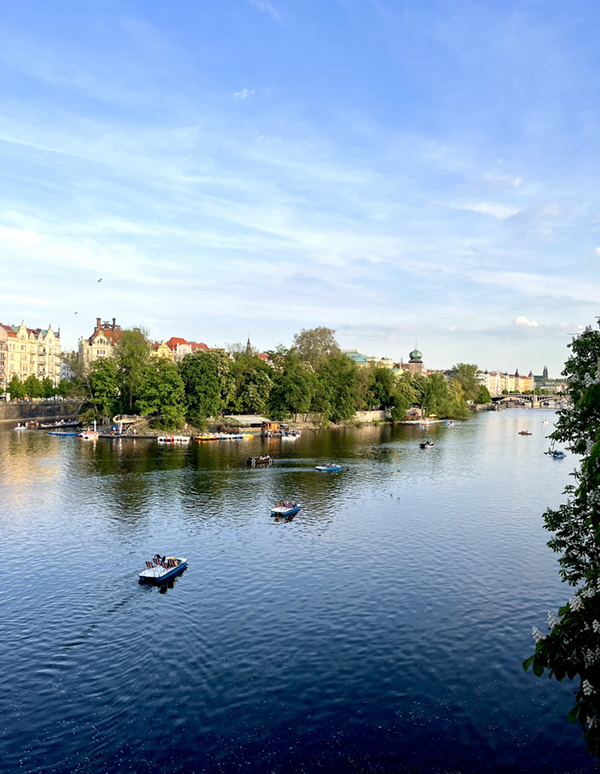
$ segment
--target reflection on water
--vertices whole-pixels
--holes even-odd
[[[0,759],[6,772],[204,771],[208,772],[383,771],[406,772],[593,771],[578,731],[563,720],[572,703],[571,686],[533,680],[522,672],[521,661],[531,652],[530,628],[563,601],[554,555],[546,548],[541,513],[558,502],[573,464],[544,457],[551,425],[541,425],[546,411],[513,411],[480,415],[451,427],[366,427],[304,433],[294,444],[271,439],[172,448],[139,439],[89,443],[32,432],[0,432],[0,529],[12,569],[10,582],[0,586],[0,648],[4,690],[0,694]],[[145,559],[157,553],[188,556],[188,570],[163,588],[136,583]],[[292,519],[271,518],[270,505],[281,499],[299,501],[303,509]],[[245,458],[267,453],[276,459],[271,469],[248,468]],[[330,460],[344,465],[341,473],[319,475],[313,466]],[[424,452],[417,446],[426,437],[436,446]]]

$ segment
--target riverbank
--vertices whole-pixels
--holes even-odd
[[[64,419],[70,419],[76,417],[79,411],[80,405],[80,401],[66,400],[64,401],[50,401],[46,402],[36,401],[28,402],[28,401],[5,403],[0,403],[0,423],[51,419],[55,420]]]

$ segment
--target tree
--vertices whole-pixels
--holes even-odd
[[[211,350],[209,351],[199,351],[185,356],[181,364],[180,374],[184,384],[187,409],[187,415],[194,424],[201,425],[209,417],[217,417],[221,411],[228,403],[231,397],[234,385],[230,368],[230,362],[223,350]]]
[[[416,393],[413,387],[410,373],[406,372],[396,378],[396,382],[394,394],[393,404],[391,408],[391,417],[393,421],[402,421],[406,416],[406,412],[416,400]]]
[[[142,327],[122,330],[114,349],[114,358],[119,375],[119,382],[124,405],[132,411],[135,402],[139,395],[143,379],[144,370],[151,357],[151,344],[147,333]]]
[[[321,384],[324,401],[328,408],[329,418],[336,423],[352,417],[356,410],[356,388],[358,381],[358,368],[352,360],[342,355],[334,355],[325,360],[318,373],[318,380]]]
[[[261,414],[267,411],[268,402],[273,383],[271,376],[271,369],[258,358],[244,353],[238,357],[231,367],[231,372],[234,385],[233,393],[230,403],[231,410],[240,413]]]
[[[478,369],[477,365],[473,364],[457,363],[452,370],[452,379],[458,382],[461,385],[466,401],[475,401],[479,393],[480,382],[478,378],[481,372]]]
[[[300,360],[310,364],[313,370],[317,371],[324,363],[328,358],[340,355],[340,349],[335,337],[336,330],[325,327],[318,327],[311,329],[301,329],[300,333],[294,335],[293,340],[296,349]]]
[[[492,399],[488,389],[485,385],[480,385],[477,397],[476,396],[475,402],[478,404],[484,404],[491,403]]]
[[[46,377],[41,383],[42,395],[45,398],[50,398],[57,394],[52,381],[50,378]]]
[[[376,367],[371,371],[370,404],[380,409],[385,409],[393,405],[396,388],[396,382],[394,374],[390,369],[382,367]]]
[[[283,367],[275,372],[269,403],[270,414],[276,419],[285,419],[291,415],[306,414],[310,411],[312,398],[315,391],[316,377],[305,363],[301,362],[295,350],[291,350],[285,358]]]
[[[94,411],[100,418],[105,417],[111,418],[119,412],[120,406],[119,375],[114,358],[100,358],[92,363],[87,376],[88,390],[87,399]]]
[[[23,383],[19,379],[16,375],[13,375],[7,387],[7,391],[10,395],[11,399],[21,399],[25,397],[25,391]]]
[[[24,396],[31,398],[35,398],[42,397],[43,392],[41,383],[32,373],[23,383]]]
[[[185,392],[184,383],[176,365],[169,360],[155,357],[144,367],[137,407],[141,414],[154,417],[163,428],[168,430],[180,428],[183,423],[185,412]]]
[[[552,440],[566,444],[569,450],[580,457],[580,465],[573,474],[575,483],[566,487],[567,500],[557,509],[548,509],[544,515],[545,528],[553,535],[547,545],[559,554],[558,564],[563,581],[578,588],[569,602],[558,610],[558,615],[548,613],[548,633],[544,634],[534,627],[535,651],[522,665],[526,671],[531,665],[536,676],[542,676],[546,670],[549,677],[579,679],[579,690],[575,693],[576,704],[568,715],[571,722],[580,721],[589,751],[600,754],[600,332],[588,328],[569,345],[572,351],[562,373],[569,383],[573,408],[559,411],[555,430],[551,436]]]

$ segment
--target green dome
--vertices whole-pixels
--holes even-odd
[[[417,349],[416,349],[411,352],[410,352],[409,356],[411,361],[418,361],[422,360],[422,353]]]

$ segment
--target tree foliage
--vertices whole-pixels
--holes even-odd
[[[478,393],[475,402],[478,404],[484,404],[491,403],[492,399],[488,389],[485,385],[480,385]]]
[[[22,399],[26,396],[24,385],[16,375],[13,375],[7,387],[7,391],[10,395],[11,399]]]
[[[224,352],[216,350],[200,351],[185,356],[182,362],[180,373],[184,385],[187,414],[191,422],[201,426],[208,417],[217,417],[230,400],[234,386],[230,366],[230,362]]]
[[[144,368],[137,406],[140,413],[146,416],[152,416],[160,426],[167,430],[177,429],[183,424],[185,413],[185,392],[184,383],[176,365],[169,360],[154,357]]]
[[[336,331],[332,329],[323,326],[310,329],[301,329],[300,333],[294,335],[293,342],[299,358],[302,361],[309,364],[316,371],[325,364],[329,358],[340,355],[340,349],[335,336]]]
[[[286,356],[282,366],[275,372],[273,385],[270,396],[270,407],[271,415],[276,419],[285,419],[292,415],[296,416],[300,414],[306,415],[311,409],[312,400],[316,389],[316,378],[306,364],[301,361],[296,351],[292,349]]]
[[[150,361],[151,353],[151,344],[147,332],[142,328],[134,328],[121,331],[114,349],[114,361],[118,370],[121,395],[124,406],[131,410],[139,396],[143,380],[144,370]]]
[[[545,672],[558,680],[579,678],[579,690],[575,693],[576,703],[568,717],[573,722],[577,720],[582,724],[589,751],[598,754],[600,750],[600,332],[588,328],[570,344],[572,352],[562,373],[569,382],[573,408],[559,411],[555,430],[550,437],[567,445],[570,450],[581,457],[580,467],[573,473],[575,483],[566,487],[567,500],[557,509],[548,509],[544,515],[545,528],[553,535],[548,544],[559,556],[560,574],[565,582],[578,588],[571,600],[558,610],[558,616],[551,612],[548,616],[548,634],[544,634],[534,627],[533,634],[536,641],[535,653],[522,664],[526,671],[531,665],[535,674],[540,677]]]
[[[335,423],[351,418],[356,410],[356,399],[358,379],[358,369],[355,363],[344,355],[334,355],[323,362],[318,373],[318,377],[324,410],[323,412]]]
[[[88,393],[87,400],[98,417],[106,417],[110,419],[120,411],[119,373],[118,372],[114,358],[100,358],[92,363],[87,374]]]
[[[466,401],[476,401],[479,394],[480,383],[479,378],[480,372],[476,364],[472,364],[458,363],[452,367],[452,380],[460,384]]]

